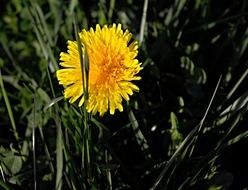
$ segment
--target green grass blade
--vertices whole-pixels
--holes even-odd
[[[7,181],[5,179],[5,177],[2,166],[0,164],[0,170],[3,181],[3,182]]]
[[[14,135],[17,141],[19,140],[19,136],[17,131],[14,117],[10,103],[8,97],[7,93],[5,89],[2,77],[1,70],[0,68],[0,86],[2,90],[3,97],[4,97],[5,104],[7,109],[11,124],[13,132]]]
[[[39,130],[42,142],[44,146],[45,152],[47,159],[49,162],[49,166],[52,174],[54,174],[55,170],[54,172],[54,167],[52,161],[51,155],[50,155],[48,147],[45,141],[45,138],[43,132],[42,127],[39,126],[39,128],[38,126]]]
[[[98,11],[97,16],[98,14],[98,23],[101,25],[107,24],[105,23],[107,22],[106,15],[107,17],[106,12],[107,14],[106,5],[106,1],[104,0],[99,0],[98,7],[99,8]]]
[[[234,144],[239,142],[244,139],[248,137],[248,131],[246,131],[233,138],[229,140],[228,141],[228,142],[222,145],[221,148],[222,149],[223,149]]]
[[[143,11],[142,15],[140,28],[139,41],[139,45],[141,45],[143,41],[144,37],[145,28],[146,22],[147,13],[148,5],[148,0],[144,0]]]
[[[36,163],[36,145],[35,134],[36,124],[37,126],[36,121],[36,97],[34,97],[33,110],[33,119],[32,134],[32,144],[33,160],[33,174],[34,186],[34,190],[38,189],[37,188],[37,178]]]
[[[246,106],[248,102],[248,91],[245,92],[245,93],[238,98],[231,104],[221,112],[217,121],[216,125],[218,126],[222,124],[231,117],[231,116],[239,111],[245,107],[243,106]]]
[[[80,38],[79,33],[76,16],[74,14],[74,30],[78,47],[80,62],[82,78],[83,82],[82,83],[84,102],[83,107],[83,114],[84,124],[83,133],[83,137],[82,142],[83,140],[82,153],[82,163],[84,167],[84,165],[85,159],[86,161],[86,174],[88,178],[89,183],[92,183],[94,179],[92,176],[92,172],[91,151],[91,133],[89,125],[90,114],[87,111],[87,107],[89,95],[88,93],[89,73],[90,67],[87,49],[85,45],[82,42]],[[86,156],[86,159],[84,157]]]
[[[248,74],[248,69],[245,70],[245,71],[234,86],[228,94],[226,98],[227,99],[229,99],[234,93],[237,89],[247,76]]]
[[[56,188],[54,189],[59,190],[63,189],[62,188],[62,184],[63,168],[63,140],[62,133],[61,124],[58,118],[58,115],[56,115],[56,120],[55,120],[57,128],[57,132],[56,149]]]
[[[62,96],[52,99],[48,105],[44,107],[44,111],[46,111],[50,108],[52,107],[60,101],[64,99],[64,98],[65,97]]]
[[[39,5],[35,2],[34,1],[30,1],[33,9],[34,9],[37,22],[38,23],[40,23],[40,28],[41,26],[43,30],[42,31],[44,32],[44,36],[46,36],[47,40],[47,41],[49,45],[50,46],[54,45],[52,41],[52,38],[51,33],[48,29],[48,28],[45,17],[42,10]]]
[[[107,167],[106,172],[107,178],[109,189],[110,190],[112,190],[112,181],[111,172],[109,166],[109,157],[108,152],[109,151],[105,150],[105,160]]]
[[[110,5],[108,13],[108,22],[111,23],[114,9],[115,7],[115,2],[117,1],[113,0],[110,0]]]

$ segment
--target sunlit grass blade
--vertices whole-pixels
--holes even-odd
[[[143,41],[144,37],[146,22],[147,13],[148,5],[148,0],[144,0],[143,11],[141,21],[140,28],[139,41],[139,45],[141,45]]]
[[[226,98],[227,99],[229,99],[234,93],[238,88],[240,85],[244,80],[247,76],[248,74],[248,69],[245,70],[245,71],[234,86],[228,94]]]
[[[219,118],[218,116],[216,123],[217,121],[216,125],[220,125],[224,123],[229,118],[234,114],[239,111],[245,106],[247,105],[248,99],[248,91],[245,92],[245,93],[238,98],[231,104],[220,113]]]
[[[51,101],[45,108],[44,106],[44,111],[48,111],[47,110],[52,107],[60,101],[64,99],[64,97],[62,96],[55,98],[52,100]]]
[[[228,141],[228,142],[222,145],[221,148],[222,149],[227,148],[227,147],[239,142],[242,140],[246,139],[248,136],[248,131],[246,131],[233,138],[229,140]]]
[[[5,175],[3,171],[1,164],[0,166],[0,170],[3,181],[3,182],[7,181],[5,179]]]
[[[38,189],[37,188],[37,177],[36,162],[36,141],[35,130],[37,125],[36,120],[36,97],[34,97],[33,108],[33,119],[32,134],[32,144],[33,160],[33,174],[34,186],[34,190]]]

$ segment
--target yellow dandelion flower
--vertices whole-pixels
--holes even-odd
[[[109,110],[110,114],[114,114],[116,109],[123,111],[122,101],[124,98],[127,102],[134,91],[138,91],[140,89],[131,81],[139,80],[142,78],[137,75],[142,68],[140,63],[136,58],[138,51],[138,41],[131,41],[132,34],[127,30],[123,31],[121,25],[122,24],[113,24],[111,27],[106,25],[101,28],[98,24],[95,30],[91,27],[89,31],[83,30],[79,33],[80,40],[82,43],[82,52],[86,47],[89,60],[89,68],[88,99],[86,107],[88,112],[94,115],[99,112],[101,116]],[[60,64],[63,68],[57,71],[56,73],[59,83],[65,87],[64,93],[64,97],[69,99],[69,103],[73,103],[80,98],[78,105],[82,106],[84,102],[84,93],[80,59],[80,55],[78,51],[78,45],[76,41],[68,41],[68,49],[67,53],[63,52],[60,55]]]

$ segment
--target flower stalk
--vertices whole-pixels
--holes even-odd
[[[90,113],[87,112],[87,106],[89,95],[88,83],[89,81],[89,60],[88,56],[87,49],[85,46],[81,41],[79,36],[77,24],[76,19],[74,14],[74,29],[77,43],[81,69],[82,81],[83,95],[84,101],[83,112],[84,118],[83,116],[84,121],[83,140],[83,145],[82,160],[82,164],[83,168],[87,168],[86,169],[86,175],[89,183],[92,183],[91,168],[90,143],[91,139],[91,135],[89,125]],[[86,154],[86,167],[85,167],[84,158],[85,152]]]

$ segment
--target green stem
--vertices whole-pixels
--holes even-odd
[[[86,139],[85,137],[86,141],[86,155],[87,157],[86,156],[87,160],[86,158],[87,162],[87,169],[88,179],[91,180],[91,168],[90,153],[90,130],[88,125],[84,126],[86,127],[86,133],[85,135]]]
[[[81,41],[78,32],[77,20],[75,14],[74,17],[74,28],[77,42],[81,68],[82,80],[83,95],[84,101],[83,113],[84,115],[84,122],[83,141],[84,143],[82,153],[82,163],[84,168],[84,156],[86,153],[86,175],[88,179],[89,184],[91,184],[92,183],[91,168],[90,142],[91,138],[90,136],[89,121],[89,113],[87,112],[88,94],[88,87],[89,71],[90,67],[89,66],[89,62],[87,50],[86,46],[83,45]]]

